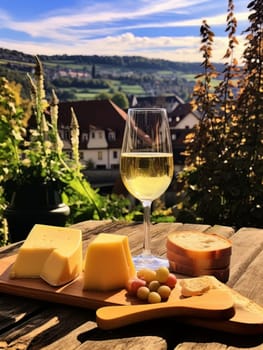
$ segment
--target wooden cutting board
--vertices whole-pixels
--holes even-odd
[[[40,279],[10,279],[9,275],[11,267],[17,255],[13,255],[0,259],[0,292],[10,294],[46,301],[65,304],[84,308],[88,308],[96,310],[101,307],[112,305],[131,305],[140,303],[137,298],[128,296],[125,289],[117,291],[107,292],[82,291],[82,276],[71,282],[61,287],[52,287]],[[214,276],[209,276],[214,289],[227,290],[234,299],[235,315],[228,320],[199,318],[190,316],[184,317],[180,317],[180,322],[182,322],[237,334],[263,334],[263,308],[247,298],[241,295],[217,280]],[[179,282],[176,287],[172,292],[170,298],[178,301],[181,297]]]

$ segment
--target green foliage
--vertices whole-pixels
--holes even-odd
[[[127,97],[125,93],[121,92],[113,92],[112,94],[103,92],[105,93],[101,93],[95,96],[95,99],[102,100],[111,100],[118,106],[123,109],[127,109],[129,106],[129,102]]]
[[[237,227],[246,226],[263,227],[263,127],[262,92],[263,73],[262,68],[262,1],[253,1],[247,6],[252,13],[249,17],[250,25],[246,32],[247,45],[245,50],[243,66],[239,67],[237,61],[234,57],[234,49],[238,42],[235,36],[237,22],[235,18],[233,1],[230,0],[228,6],[227,24],[228,40],[228,47],[224,58],[226,62],[223,72],[218,72],[211,62],[213,39],[213,33],[205,21],[201,28],[203,63],[204,72],[198,76],[194,91],[193,108],[198,108],[202,116],[200,123],[187,139],[186,166],[177,179],[184,184],[183,190],[180,194],[182,202],[178,205],[177,220],[182,221],[186,218],[192,221],[210,224],[232,225]],[[221,81],[215,88],[212,80],[219,77]]]
[[[5,211],[6,205],[3,191],[4,192],[2,187],[0,187],[0,247],[6,244],[7,242],[7,230],[5,222],[3,219],[4,209]]]
[[[79,129],[77,119],[73,109],[71,111],[71,133],[72,159],[69,159],[63,151],[63,144],[59,136],[57,127],[58,109],[58,98],[53,90],[50,103],[45,100],[44,76],[41,62],[37,58],[36,65],[35,79],[29,78],[31,89],[31,102],[21,100],[20,93],[20,86],[9,82],[4,78],[0,78],[0,219],[0,245],[6,244],[7,230],[3,216],[5,208],[8,204],[13,186],[36,183],[45,183],[51,181],[59,181],[63,200],[70,208],[71,212],[67,224],[75,223],[82,220],[95,219],[116,219],[131,220],[132,216],[130,212],[131,205],[129,199],[116,195],[102,196],[94,189],[84,177],[81,171],[82,167],[79,160]],[[26,126],[30,115],[25,110],[24,105],[28,105],[32,108],[35,125],[29,128]]]
[[[118,106],[123,109],[127,109],[129,106],[129,102],[127,97],[125,93],[121,92],[117,92],[112,95],[111,100]]]
[[[60,182],[60,186],[65,192],[72,191],[88,204],[91,210],[90,217],[96,216],[101,218],[100,208],[101,198],[85,179],[81,172],[81,167],[78,150],[79,134],[77,120],[73,110],[72,111],[71,134],[71,142],[73,159],[69,159],[63,151],[63,144],[61,140],[57,129],[58,107],[58,100],[53,90],[51,102],[48,104],[45,97],[43,68],[41,63],[37,58],[36,64],[35,77],[34,81],[29,75],[29,80],[31,88],[31,104],[35,125],[33,128],[26,128],[27,115],[24,110],[17,97],[17,92],[13,85],[4,78],[0,80],[0,171],[0,186],[2,194],[1,201],[1,214],[10,200],[11,190],[22,185],[36,183],[46,183],[52,181]],[[46,112],[49,107],[49,119]]]
[[[102,92],[97,95],[95,97],[96,100],[107,100],[111,99],[111,94],[110,94],[107,92]]]
[[[63,87],[64,88],[69,87],[80,88],[101,89],[110,88],[110,84],[106,81],[101,79],[86,79],[72,78],[68,77],[66,78],[58,78],[53,80],[52,82],[55,86],[59,88]]]
[[[103,196],[103,200],[102,202],[101,209],[104,215],[103,216],[104,218],[109,219],[122,220],[131,221],[131,215],[130,211],[131,207],[131,204],[129,199],[123,196],[114,194],[110,194],[110,195]]]

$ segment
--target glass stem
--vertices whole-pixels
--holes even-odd
[[[152,202],[150,201],[148,201],[144,200],[146,201],[142,201],[142,203],[144,211],[144,224],[143,222],[144,230],[144,238],[143,251],[143,255],[150,255],[151,253],[151,241],[150,224],[151,206]]]

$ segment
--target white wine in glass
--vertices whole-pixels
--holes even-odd
[[[142,254],[133,258],[136,269],[145,268],[145,267],[155,269],[161,266],[168,266],[167,260],[153,255],[151,249],[150,219],[152,202],[163,194],[169,186],[173,177],[174,170],[172,146],[169,125],[166,110],[162,108],[130,108],[128,112],[123,139],[120,164],[120,171],[123,182],[129,192],[142,203],[144,210],[144,241]]]

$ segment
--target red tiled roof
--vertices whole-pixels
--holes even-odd
[[[59,128],[62,125],[66,126],[70,125],[71,119],[71,108],[73,108],[77,118],[79,125],[80,130],[83,132],[87,132],[92,127],[97,129],[106,130],[114,130],[116,134],[116,141],[110,141],[111,147],[121,147],[122,139],[125,125],[125,121],[127,116],[126,112],[120,108],[110,100],[92,100],[88,101],[81,101],[63,102],[59,103],[59,113],[58,124]]]

